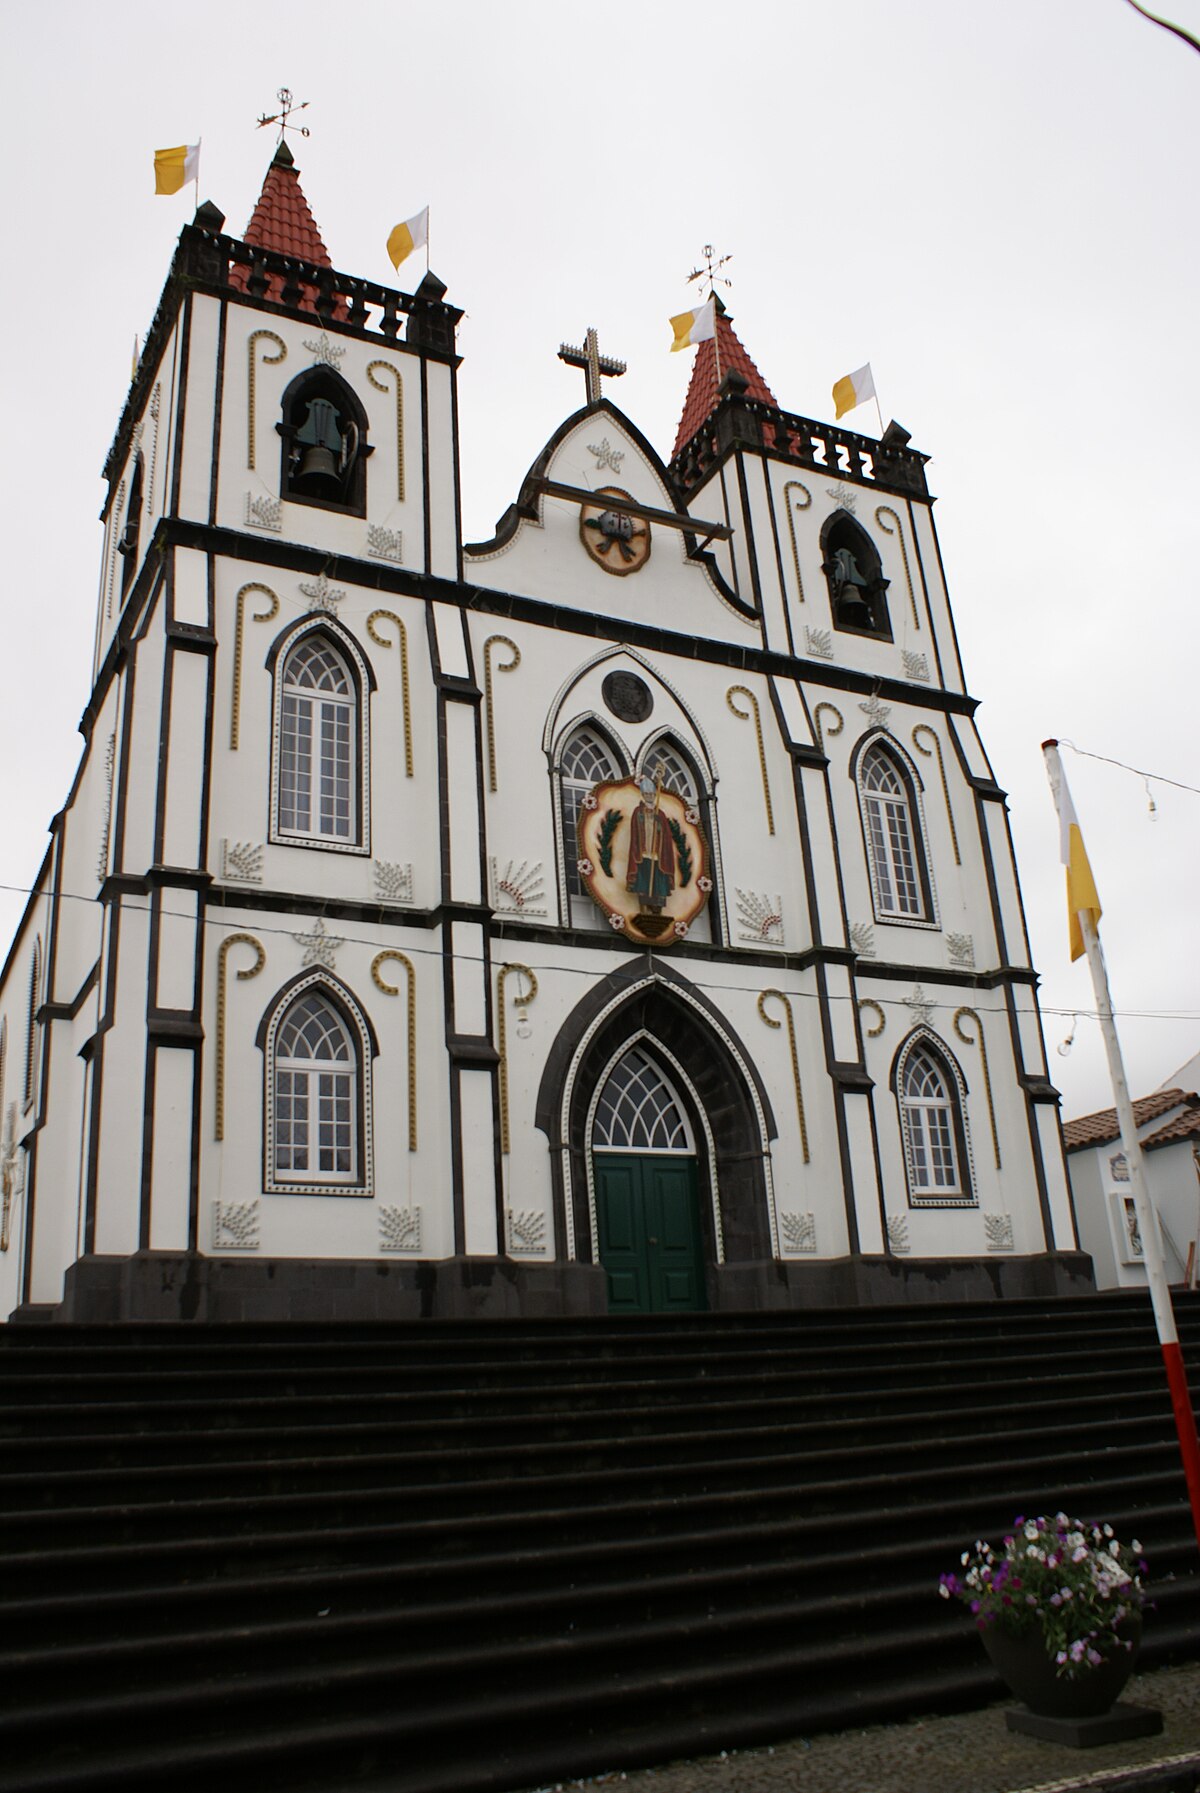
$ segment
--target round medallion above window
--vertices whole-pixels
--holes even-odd
[[[611,713],[620,720],[629,723],[639,723],[649,718],[653,709],[653,696],[646,682],[635,674],[621,670],[609,672],[602,682],[603,700]]]

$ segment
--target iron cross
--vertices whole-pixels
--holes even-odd
[[[587,330],[583,348],[562,343],[558,352],[559,358],[569,365],[582,368],[585,372],[588,405],[596,403],[601,398],[601,376],[617,377],[627,372],[627,364],[604,356],[599,353],[597,331],[590,325]]]

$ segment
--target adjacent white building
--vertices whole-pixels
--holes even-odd
[[[0,983],[0,1111],[3,1115],[2,1312],[50,1306],[65,1316],[317,1316],[634,1311],[1051,1291],[1085,1283],[1004,803],[980,741],[957,647],[921,456],[894,423],[879,442],[782,411],[724,315],[697,355],[678,441],[669,463],[605,395],[594,337],[586,346],[587,402],[540,448],[491,541],[461,540],[454,308],[432,274],[409,296],[333,271],[286,149],[278,151],[243,239],[208,205],[185,230],[112,447],[85,751]]]
[[[1115,1107],[1069,1121],[1064,1126],[1064,1139],[1081,1243],[1092,1259],[1098,1288],[1146,1286],[1144,1249]],[[1158,1222],[1163,1262],[1169,1282],[1195,1286],[1200,1245],[1200,1097],[1185,1084],[1161,1089],[1132,1104],[1145,1166],[1147,1192]]]

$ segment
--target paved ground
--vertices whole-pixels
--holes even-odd
[[[1200,1786],[1200,1665],[1136,1676],[1122,1696],[1128,1702],[1157,1707],[1164,1715],[1162,1735],[1080,1751],[1009,1732],[1003,1715],[1009,1700],[980,1711],[795,1740],[758,1751],[740,1751],[638,1771],[618,1772],[552,1784],[536,1793],[575,1793],[576,1789],[626,1793],[1069,1793],[1147,1793]]]

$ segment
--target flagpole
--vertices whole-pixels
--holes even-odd
[[[1171,1399],[1196,1538],[1200,1545],[1200,1444],[1162,1254],[1157,1215],[1149,1198],[1142,1153],[1115,1023],[1103,951],[1091,910],[1078,910],[1077,917],[1092,979],[1120,1132],[1143,1249],[1143,1260]],[[1063,793],[1066,787],[1056,740],[1043,742],[1043,752],[1056,808],[1061,822]]]

